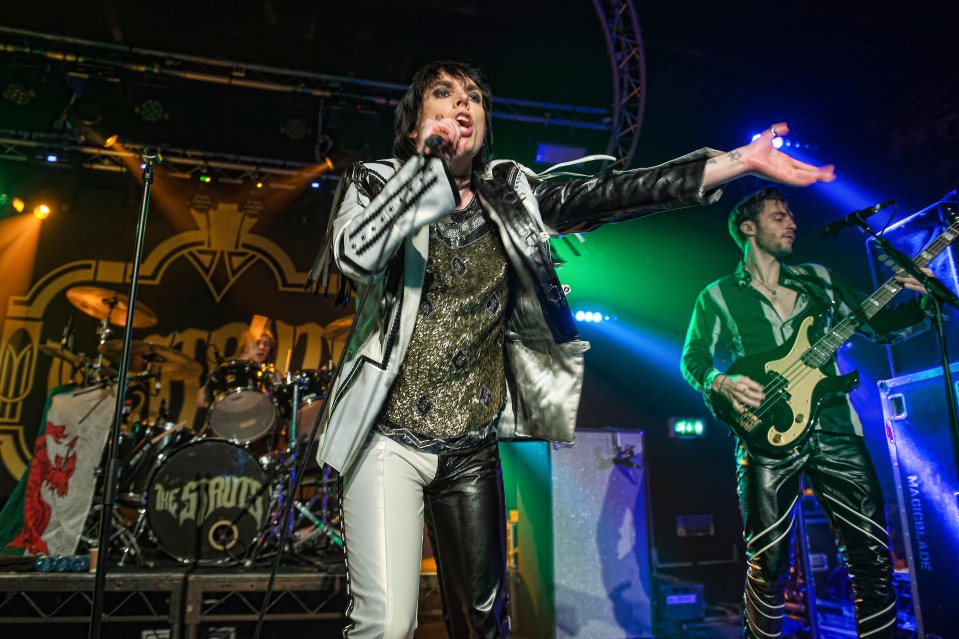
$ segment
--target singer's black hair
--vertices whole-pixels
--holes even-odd
[[[746,221],[754,221],[762,211],[766,200],[787,202],[787,197],[781,189],[775,186],[770,186],[759,190],[743,198],[730,212],[728,220],[729,233],[740,249],[745,250],[746,236],[741,229],[741,224]]]
[[[473,159],[473,171],[478,171],[490,160],[492,152],[492,125],[491,90],[483,74],[479,69],[464,63],[452,61],[437,61],[426,65],[416,72],[405,94],[396,107],[394,126],[393,156],[400,161],[404,161],[416,154],[416,141],[410,138],[410,133],[417,130],[425,94],[434,81],[444,72],[455,79],[472,81],[480,89],[485,115],[485,132],[482,151]]]

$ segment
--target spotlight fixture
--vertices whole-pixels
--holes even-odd
[[[168,120],[170,115],[161,101],[155,98],[146,98],[141,103],[134,107],[134,112],[138,114],[143,121],[149,123],[157,123],[164,120]]]
[[[103,143],[103,148],[110,148],[115,145],[118,140],[118,134],[113,134],[106,138]]]
[[[597,311],[588,311],[578,310],[574,315],[575,320],[580,322],[595,323],[599,323],[610,320],[610,316]]]
[[[705,437],[705,419],[696,417],[671,417],[668,419],[669,429],[669,436],[672,438],[700,438]]]
[[[36,93],[31,89],[20,84],[14,83],[8,83],[2,92],[2,97],[8,101],[18,106],[26,106],[36,97]]]
[[[14,197],[11,202],[13,209],[18,213],[22,213],[24,210],[26,205],[23,199],[18,197]]]
[[[288,138],[295,141],[299,141],[305,139],[309,133],[309,128],[305,121],[299,118],[291,117],[285,121],[281,127],[281,132]]]
[[[50,216],[52,209],[46,203],[41,203],[36,206],[33,211],[33,215],[38,219],[43,220]]]

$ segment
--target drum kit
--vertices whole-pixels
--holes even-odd
[[[162,402],[155,418],[123,424],[116,454],[120,469],[110,553],[122,564],[150,565],[159,560],[161,554],[182,563],[209,565],[250,564],[278,552],[314,564],[332,555],[342,556],[338,522],[337,480],[328,468],[312,467],[300,483],[301,491],[292,495],[299,459],[311,451],[300,450],[321,408],[331,376],[327,369],[278,373],[272,365],[234,358],[219,363],[208,374],[203,393],[210,399],[206,419],[199,428],[169,420]],[[128,298],[107,289],[85,286],[68,289],[67,298],[78,310],[99,320],[97,360],[73,351],[67,330],[59,349],[43,345],[40,350],[71,365],[74,372],[82,372],[84,384],[108,383],[117,379],[116,365],[122,357],[122,340],[110,339],[113,326],[125,326]],[[181,382],[201,377],[202,365],[179,350],[145,341],[131,340],[129,384],[140,384],[152,378],[159,389],[162,382]],[[96,545],[101,509],[96,498],[80,544]],[[156,314],[138,302],[134,313],[133,328],[148,328],[157,322]],[[286,548],[279,547],[284,525],[289,527]],[[284,524],[283,512],[293,512]]]

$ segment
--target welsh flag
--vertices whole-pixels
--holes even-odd
[[[3,554],[54,555],[70,555],[75,553],[84,522],[90,510],[96,485],[96,469],[101,459],[112,421],[116,399],[113,387],[78,390],[71,385],[53,388],[47,402],[43,427],[37,438],[31,464],[0,513],[0,550]]]

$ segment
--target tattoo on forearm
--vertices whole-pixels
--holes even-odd
[[[741,159],[741,154],[738,150],[734,150],[729,152],[729,158],[731,162],[735,162]]]

